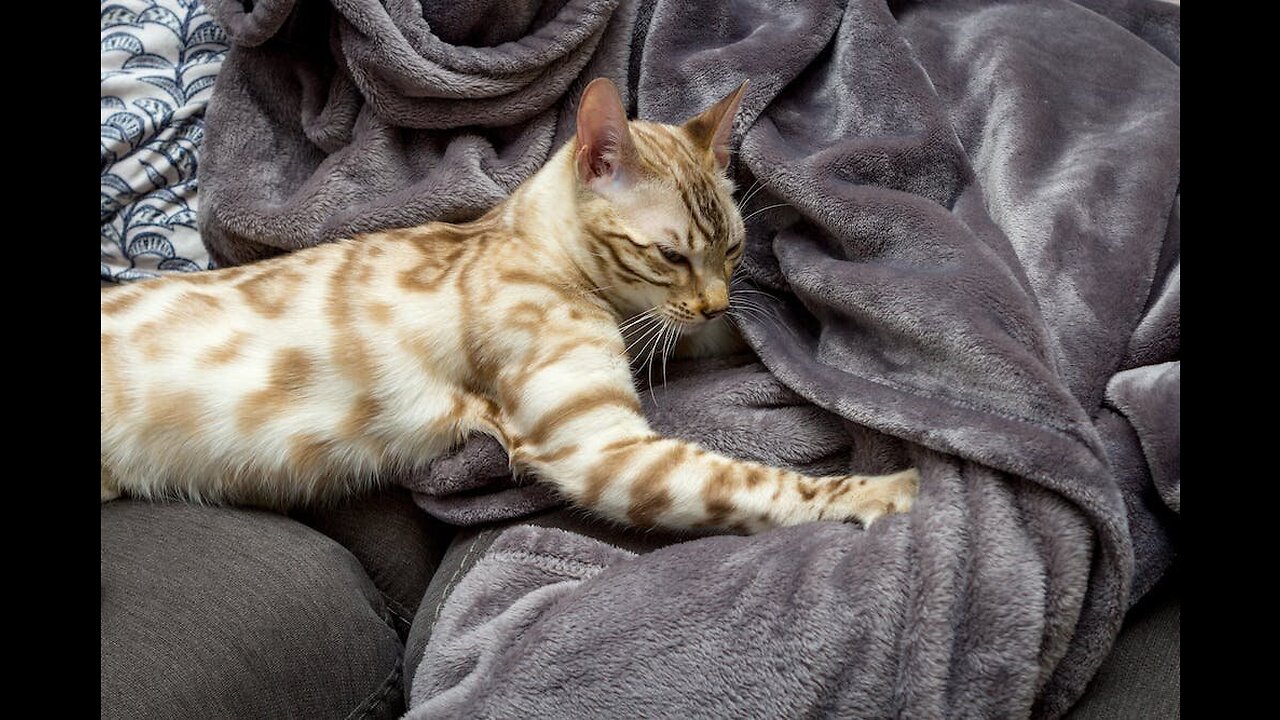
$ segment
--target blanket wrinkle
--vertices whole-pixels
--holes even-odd
[[[477,217],[535,171],[573,134],[577,95],[591,78],[610,77],[643,119],[681,122],[749,77],[731,171],[742,190],[760,184],[746,208],[748,243],[742,271],[752,286],[771,295],[763,313],[741,320],[750,355],[668,364],[666,383],[640,396],[655,429],[731,455],[811,473],[883,472],[915,463],[924,480],[913,511],[870,527],[815,522],[752,536],[704,536],[637,556],[576,533],[520,525],[503,533],[445,601],[412,684],[410,717],[1062,717],[1105,658],[1127,609],[1162,575],[1176,556],[1180,498],[1180,230],[1179,9],[1157,0],[941,0],[888,7],[882,0],[529,0],[474,3],[350,0],[313,3],[209,1],[234,44],[215,86],[200,169],[202,237],[218,265],[243,263],[365,231]],[[513,477],[498,442],[475,436],[451,453],[398,478],[427,512],[462,525],[508,520],[563,503],[549,487]],[[503,7],[491,23],[464,11]]]

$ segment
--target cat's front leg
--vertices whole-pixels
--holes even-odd
[[[607,517],[640,526],[717,527],[753,531],[817,520],[857,520],[866,524],[886,514],[909,510],[917,493],[919,478],[914,468],[885,476],[853,476],[818,478],[721,455],[689,442],[658,436],[643,416],[625,358],[607,351],[607,343],[587,343],[523,376],[522,384],[508,388],[505,394],[518,400],[515,410],[504,412],[504,434],[514,464],[557,486],[570,499]]]

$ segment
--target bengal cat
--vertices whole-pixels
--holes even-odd
[[[581,96],[575,137],[503,202],[472,223],[440,223],[366,234],[243,266],[159,279],[103,292],[101,306],[101,407],[102,499],[169,496],[281,508],[339,497],[369,488],[390,470],[422,464],[476,431],[492,434],[506,448],[515,472],[530,472],[582,507],[637,526],[720,527],[750,532],[814,520],[871,520],[910,508],[919,482],[914,468],[886,476],[813,477],[719,455],[692,443],[658,436],[646,422],[635,388],[623,332],[645,326],[669,348],[676,329],[695,331],[724,324],[732,272],[742,258],[745,232],[726,171],[731,130],[746,84],[681,126],[628,120],[615,85],[596,78]]]

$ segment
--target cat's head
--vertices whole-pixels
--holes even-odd
[[[730,277],[743,256],[745,233],[742,217],[733,198],[734,186],[726,174],[732,126],[747,83],[685,123],[676,126],[627,119],[617,88],[608,79],[598,78],[587,85],[579,105],[573,160],[578,184],[578,209],[589,251],[605,295],[627,315],[650,311],[686,326],[696,326],[725,313],[729,307]]]

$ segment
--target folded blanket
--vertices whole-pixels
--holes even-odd
[[[1105,657],[1126,610],[1172,562],[1179,501],[1179,19],[1177,6],[1151,1],[938,1],[891,10],[882,0],[594,1],[451,4],[347,0],[299,5],[277,2],[210,4],[234,43],[214,92],[202,170],[201,232],[217,262],[243,262],[365,230],[475,216],[530,174],[572,133],[573,99],[588,79],[608,75],[641,118],[680,121],[750,77],[734,170],[740,183],[764,187],[750,205],[747,275],[769,297],[767,311],[743,323],[754,356],[678,365],[644,402],[656,427],[738,456],[813,471],[876,471],[910,460],[923,472],[921,496],[913,510],[870,528],[817,522],[749,537],[708,536],[637,557],[563,531],[519,527],[498,540],[444,604],[413,686],[413,717],[845,717],[1062,716]],[[486,522],[556,502],[541,486],[513,486],[496,443],[480,438],[408,479],[426,508],[459,522]]]

